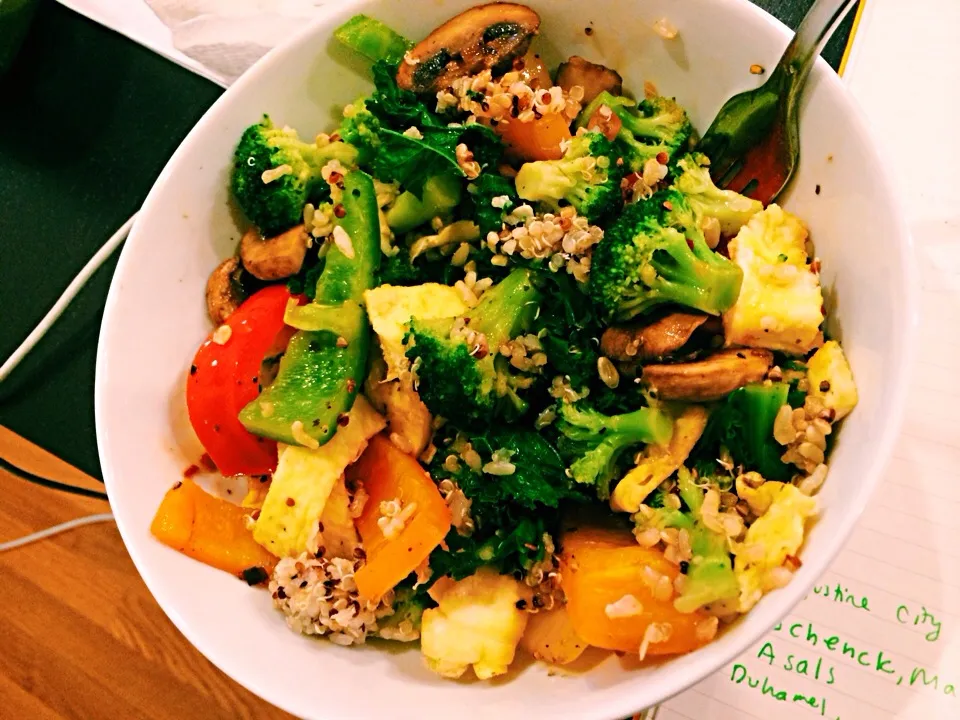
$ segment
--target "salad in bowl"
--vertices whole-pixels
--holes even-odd
[[[859,401],[853,374],[838,340],[826,336],[821,268],[802,217],[716,186],[687,111],[662,88],[634,85],[616,69],[575,54],[551,72],[536,48],[541,18],[530,6],[496,3],[469,8],[415,43],[373,17],[357,14],[335,31],[336,42],[367,65],[374,89],[347,99],[335,123],[302,136],[277,117],[254,118],[237,142],[228,189],[247,226],[235,253],[210,270],[205,299],[212,326],[189,367],[185,391],[190,423],[206,453],[164,496],[150,527],[156,540],[260,588],[292,631],[351,646],[373,638],[418,645],[428,667],[443,677],[489,679],[506,673],[520,650],[554,666],[574,663],[588,647],[646,658],[688,654],[709,643],[771,591],[787,585],[801,564],[801,546],[815,518],[837,427]],[[201,466],[244,486],[238,497],[211,493],[198,480]]]

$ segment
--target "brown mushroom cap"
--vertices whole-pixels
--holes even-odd
[[[244,296],[240,281],[241,266],[238,257],[230,257],[222,262],[216,267],[208,278],[205,294],[208,314],[212,322],[219,326],[237,309],[244,300]]]
[[[540,24],[539,15],[527,6],[510,3],[492,3],[471,8],[445,22],[419,43],[406,55],[398,70],[396,79],[399,87],[419,93],[436,92],[449,86],[455,78],[476,73],[483,69],[492,69],[525,53]]]
[[[578,55],[574,55],[559,66],[556,78],[556,84],[567,92],[574,86],[580,85],[584,90],[583,104],[587,105],[602,92],[606,91],[618,96],[622,94],[622,77],[615,71],[601,64],[593,63]]]
[[[302,224],[273,237],[264,239],[256,228],[250,228],[244,235],[241,241],[239,253],[244,269],[259,280],[268,281],[283,279],[294,275],[301,270],[306,254],[308,236]]]
[[[767,350],[748,348],[720,350],[702,360],[686,363],[646,365],[642,371],[642,382],[656,392],[660,399],[702,402],[720,399],[738,388],[764,379],[773,362],[773,353]]]
[[[635,323],[607,328],[601,336],[600,345],[601,352],[612,359],[622,362],[634,362],[661,358],[677,351],[684,347],[698,329],[718,331],[722,329],[713,317],[701,313],[673,312],[645,325]]]

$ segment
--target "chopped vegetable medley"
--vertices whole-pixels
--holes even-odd
[[[158,541],[266,590],[291,629],[348,646],[372,637],[420,645],[426,666],[447,678],[471,672],[483,680],[507,673],[519,650],[547,663],[570,664],[589,646],[651,658],[696,651],[797,571],[838,424],[858,403],[853,374],[839,342],[825,338],[820,266],[803,221],[783,208],[716,187],[687,112],[675,99],[650,93],[651,85],[577,55],[551,70],[537,52],[540,16],[523,5],[495,4],[468,9],[417,42],[362,14],[337,29],[335,39],[369,65],[373,86],[363,97],[348,98],[337,127],[295,130],[268,116],[256,118],[237,141],[230,188],[248,223],[236,255],[214,269],[205,293],[213,326],[191,365],[186,392],[190,420],[218,472],[249,481],[245,498],[219,498],[187,478],[168,491],[151,528]],[[647,86],[642,101],[628,93]]]

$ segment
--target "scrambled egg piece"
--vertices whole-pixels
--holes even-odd
[[[756,604],[765,592],[777,586],[768,576],[771,570],[782,567],[788,556],[795,555],[803,543],[806,519],[817,514],[817,503],[815,499],[802,493],[793,484],[777,482],[766,482],[754,491],[755,495],[747,500],[752,507],[766,508],[765,512],[750,526],[742,543],[734,545],[734,571],[740,587],[739,612],[746,612]]]
[[[667,447],[649,445],[645,448],[637,465],[626,474],[615,487],[611,496],[611,507],[616,511],[636,513],[647,496],[669,477],[684,463],[705,429],[709,413],[705,408],[692,404],[675,420],[673,434]]]
[[[317,449],[294,446],[281,446],[278,465],[253,530],[253,539],[277,557],[296,556],[308,550],[308,544],[317,532],[317,521],[324,513],[327,502],[348,465],[355,461],[366,448],[368,440],[386,426],[386,420],[373,409],[363,396],[358,395],[350,412],[348,424],[339,428],[329,441]]]
[[[764,211],[754,215],[729,244],[730,258],[744,270],[741,291],[736,304],[722,316],[727,344],[771,349],[801,355],[822,344],[823,299],[818,276],[807,264],[805,244],[808,232],[800,220],[775,204],[771,204]]]
[[[477,677],[482,680],[506,673],[527,624],[527,614],[516,607],[517,602],[525,597],[523,587],[511,576],[500,575],[491,569],[485,568],[458,582],[446,577],[438,580],[430,590],[430,594],[440,607],[423,611],[421,633],[421,649],[427,664],[432,670],[445,677],[459,678],[471,664]]]
[[[809,391],[811,395],[821,398],[825,406],[834,410],[836,414],[835,420],[839,420],[851,412],[858,402],[858,394],[851,369],[840,345],[835,341],[827,341],[808,361],[808,371]]]
[[[405,356],[403,342],[407,323],[414,317],[421,319],[431,319],[453,317],[464,314],[468,309],[456,288],[436,283],[427,283],[416,286],[400,286],[384,285],[364,291],[364,299],[370,323],[379,338],[387,366],[386,380],[400,378],[408,368],[408,361]]]

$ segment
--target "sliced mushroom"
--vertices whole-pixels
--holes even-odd
[[[578,55],[574,55],[559,66],[555,83],[567,92],[574,86],[580,85],[584,90],[583,105],[587,104],[597,97],[601,92],[606,91],[614,95],[622,95],[622,77],[615,71],[601,64],[593,63]]]
[[[721,329],[715,318],[700,313],[673,312],[645,325],[635,324],[611,327],[604,331],[600,343],[601,352],[612,359],[622,362],[628,362],[661,358],[679,350],[688,343],[698,329],[711,330]]]
[[[645,385],[656,391],[659,398],[664,400],[707,401],[719,399],[736,389],[750,383],[762,381],[773,362],[773,353],[767,350],[744,348],[721,350],[699,361],[686,363],[647,365],[642,368],[642,379]]]
[[[539,27],[540,19],[537,13],[524,5],[508,3],[492,3],[471,8],[444,23],[408,52],[398,70],[396,81],[401,88],[421,93],[430,93],[447,88],[455,78],[476,73],[484,69],[495,69],[511,62],[513,58],[524,54]]]
[[[244,295],[240,280],[241,267],[238,257],[230,257],[219,264],[209,276],[206,287],[206,299],[208,314],[214,325],[220,326],[240,305],[244,299]]]
[[[249,229],[244,235],[240,244],[240,257],[245,270],[258,279],[266,281],[278,280],[292,276],[301,269],[307,250],[307,235],[303,224],[271,238],[264,240],[256,228]]]

